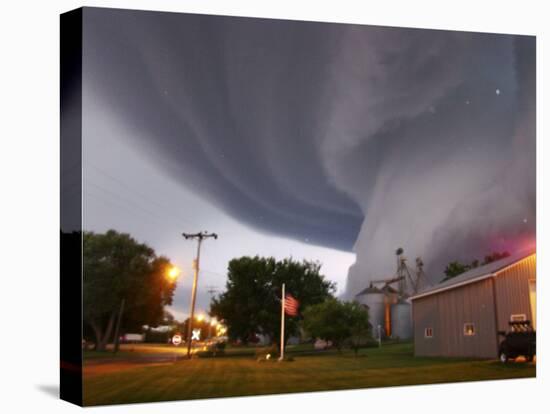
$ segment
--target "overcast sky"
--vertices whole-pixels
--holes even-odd
[[[515,250],[535,241],[535,40],[531,37],[163,13],[86,9],[84,13],[84,225],[87,230],[103,231],[112,228],[130,233],[180,265],[185,271],[173,308],[177,316],[187,311],[195,244],[182,238],[180,232],[215,231],[221,238],[205,241],[198,307],[206,311],[208,302],[207,286],[224,287],[226,263],[233,257],[256,254],[321,260],[324,272],[349,297],[368,284],[368,279],[391,275],[394,271],[394,250],[402,246],[410,260],[422,255],[430,281],[440,280],[444,264],[454,259],[469,260],[495,250]]]

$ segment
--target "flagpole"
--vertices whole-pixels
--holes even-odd
[[[285,285],[283,282],[282,286],[281,307],[281,328],[280,349],[280,354],[279,361],[282,361],[284,358],[284,341],[285,319]]]

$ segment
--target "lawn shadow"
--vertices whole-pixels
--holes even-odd
[[[55,398],[56,399],[60,398],[59,397],[59,385],[57,384],[41,384],[36,386],[37,389],[41,391],[45,394]]]

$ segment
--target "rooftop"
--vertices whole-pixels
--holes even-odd
[[[481,280],[492,276],[497,272],[536,253],[536,249],[535,247],[519,251],[507,257],[473,269],[450,279],[422,290],[412,297],[413,300],[422,297],[463,285]]]

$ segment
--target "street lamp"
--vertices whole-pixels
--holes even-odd
[[[218,323],[216,319],[217,318],[212,318],[209,324],[208,339],[211,339],[212,335],[212,329],[213,327],[217,327]]]
[[[175,266],[172,266],[167,272],[167,276],[171,281],[175,281],[179,276],[181,272],[179,268]]]

